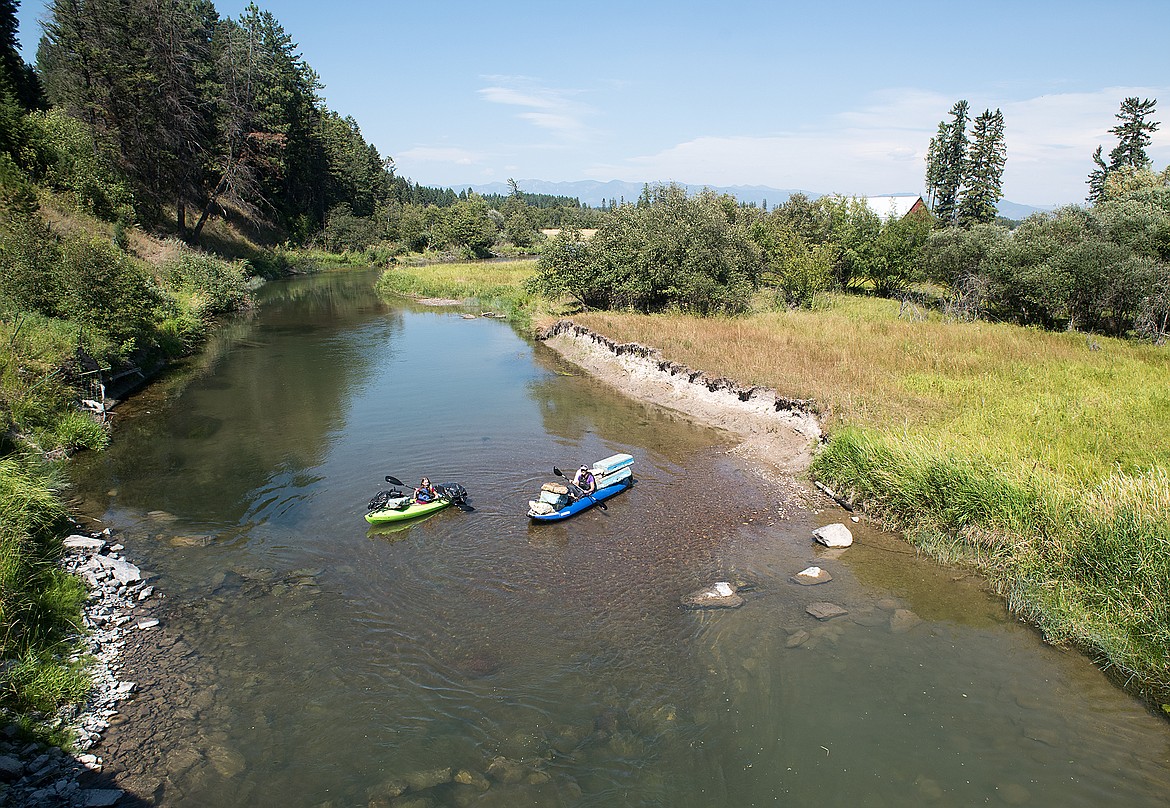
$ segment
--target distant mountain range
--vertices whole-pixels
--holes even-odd
[[[529,179],[516,181],[522,192],[563,196],[575,198],[592,207],[598,207],[612,200],[634,202],[641,194],[644,184],[614,180],[606,182],[592,181],[556,182]],[[814,200],[823,194],[795,189],[780,189],[764,186],[739,186],[719,187],[677,183],[687,189],[688,193],[694,193],[708,187],[716,192],[731,194],[744,203],[754,203],[761,206],[766,202],[770,208],[783,203],[793,194],[802,193]],[[999,215],[1019,221],[1032,213],[1052,211],[1054,207],[1037,207],[1001,200],[998,206]],[[508,194],[511,190],[506,182],[496,182],[482,185],[453,186],[457,192],[469,188],[479,194]],[[915,194],[891,193],[897,196]]]

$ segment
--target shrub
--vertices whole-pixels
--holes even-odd
[[[626,308],[649,312],[673,308],[698,314],[738,313],[746,310],[760,279],[760,251],[749,235],[747,225],[736,218],[734,201],[729,209],[723,199],[708,191],[689,199],[683,187],[671,185],[648,191],[638,205],[624,205],[612,213],[586,245],[577,231],[565,230],[543,252],[530,289],[549,296],[569,294],[587,306],[601,308]]]
[[[216,315],[246,308],[251,300],[248,289],[249,266],[246,261],[229,262],[198,251],[183,247],[169,260],[163,263],[160,269],[161,276],[169,289],[187,296],[192,315],[199,317]]]

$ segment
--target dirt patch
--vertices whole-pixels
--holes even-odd
[[[823,434],[813,402],[783,398],[767,388],[746,386],[725,378],[716,378],[665,359],[655,349],[633,343],[620,344],[567,320],[561,320],[540,334],[538,338],[568,361],[632,397],[657,404],[685,414],[698,422],[723,429],[742,438],[734,453],[754,463],[765,465],[782,476],[793,480],[805,477],[815,446]]]

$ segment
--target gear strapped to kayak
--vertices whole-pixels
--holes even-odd
[[[423,502],[397,488],[386,491],[379,491],[370,501],[367,506],[368,512],[365,516],[366,521],[372,524],[391,522],[414,518],[440,510],[454,504],[464,511],[475,510],[467,501],[467,490],[459,483],[445,483],[433,487],[438,498]],[[404,485],[401,481],[388,475],[386,480],[396,486]]]
[[[606,511],[605,500],[629,488],[634,482],[632,471],[633,456],[619,453],[595,462],[583,470],[593,477],[594,490],[589,492],[564,475],[559,469],[554,468],[554,473],[566,482],[550,482],[543,484],[536,500],[529,501],[528,517],[535,521],[560,521],[596,505]]]

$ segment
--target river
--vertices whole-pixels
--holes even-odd
[[[163,596],[155,611],[162,621],[122,673],[140,688],[97,752],[120,783],[159,806],[515,806],[914,805],[1163,806],[1170,791],[1170,726],[1120,690],[1079,654],[1047,646],[972,577],[919,558],[907,544],[811,495],[797,509],[773,483],[728,452],[732,438],[665,410],[625,399],[497,320],[376,299],[371,271],[331,272],[267,285],[257,312],[223,328],[200,357],[118,408],[113,447],[73,463],[78,507],[112,529]],[[619,451],[635,456],[635,487],[565,523],[530,525],[523,512],[555,465],[566,470]],[[369,528],[362,515],[386,475],[464,484],[474,510],[451,508],[396,528]],[[751,584],[741,609],[692,612],[680,608],[681,596],[724,579]],[[813,544],[811,529],[839,520],[854,530],[855,546],[832,553]],[[813,563],[834,576],[827,585],[800,587],[790,577]],[[822,623],[804,612],[810,601],[834,602],[849,613]]]

